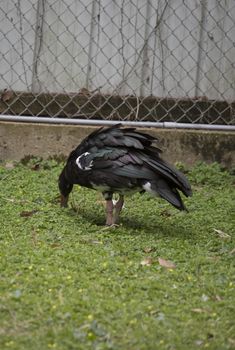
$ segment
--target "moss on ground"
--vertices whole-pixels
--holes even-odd
[[[58,204],[57,178],[62,166],[56,162],[31,160],[25,165],[2,164],[0,171],[1,189],[0,193],[1,257],[0,348],[21,350],[68,349],[118,349],[122,350],[189,349],[235,349],[235,200],[234,177],[216,164],[209,166],[200,164],[188,172],[195,195],[185,201],[190,213],[179,212],[162,200],[143,195],[127,198],[120,227],[116,229],[103,229],[104,211],[101,198],[95,192],[78,187],[74,189],[69,208],[61,209]],[[174,262],[177,268],[165,268],[159,264],[158,257]]]

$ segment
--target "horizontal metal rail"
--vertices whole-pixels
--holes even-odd
[[[117,121],[113,120],[111,121],[107,120],[85,119],[74,119],[64,118],[40,117],[23,116],[5,115],[0,115],[0,121],[15,122],[41,123],[52,124],[61,124],[80,125],[97,126],[114,125],[120,123],[123,125],[138,127],[149,127],[169,129],[174,129],[209,130],[216,131],[214,130],[223,131],[235,131],[235,125],[231,125],[197,124],[184,123],[170,122],[154,122],[132,121]]]

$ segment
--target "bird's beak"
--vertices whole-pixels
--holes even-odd
[[[61,194],[60,201],[60,202],[61,207],[67,207],[68,205],[68,200],[69,196],[65,196]]]

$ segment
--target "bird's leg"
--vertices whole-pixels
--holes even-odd
[[[113,220],[113,224],[118,224],[119,220],[119,216],[123,206],[124,202],[124,196],[122,195],[120,195],[119,198],[114,207],[115,210]]]
[[[107,201],[106,199],[106,225],[109,226],[113,225],[113,208],[114,208],[113,204],[112,199],[108,199]]]

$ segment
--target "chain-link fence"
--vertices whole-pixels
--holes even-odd
[[[82,0],[9,0],[0,2],[0,77],[1,98],[0,103],[0,114],[32,116],[44,116],[70,118],[108,120],[194,123],[234,125],[235,119],[235,0],[229,0]]]

